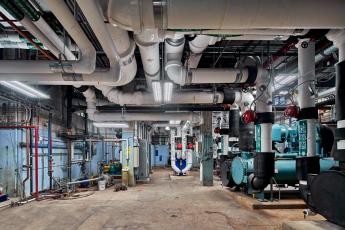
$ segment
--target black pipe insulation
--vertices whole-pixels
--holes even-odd
[[[245,124],[242,120],[241,118],[239,121],[239,140],[238,144],[239,146],[239,150],[242,151],[250,152],[255,151],[255,127],[254,123]]]
[[[341,61],[343,62],[339,62],[336,66],[336,83],[335,96],[336,118],[337,121],[345,120],[345,99],[344,101],[345,93],[345,61]],[[335,153],[334,154],[334,159],[340,161],[341,163],[345,163],[345,149],[337,149]],[[335,132],[335,137],[337,141],[341,140],[345,140],[345,128],[337,128]]]
[[[230,109],[229,114],[229,137],[239,137],[240,122],[240,118],[239,109]]]
[[[255,157],[254,158],[254,173],[252,174],[248,177],[248,181],[251,185],[254,190],[262,190],[269,184],[271,179],[274,175],[275,167],[275,153],[273,152],[257,152]]]

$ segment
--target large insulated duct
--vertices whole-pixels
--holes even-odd
[[[275,156],[272,150],[272,125],[274,122],[274,116],[272,112],[272,80],[270,74],[265,70],[263,70],[258,73],[258,77],[256,81],[256,88],[257,92],[256,97],[256,125],[255,129],[256,151],[256,155],[254,159],[254,173],[248,177],[248,181],[255,190],[262,190],[269,184],[271,179],[274,175],[274,170],[275,166],[274,159]]]
[[[205,0],[195,1],[175,0],[173,1],[164,1],[164,4],[158,4],[154,5],[156,14],[155,21],[165,29],[187,30],[190,29],[215,29],[219,30],[230,29],[267,29],[265,28],[274,29],[278,28],[291,29],[306,29],[345,28],[345,17],[343,10],[345,7],[345,2],[341,0],[326,1],[322,0],[308,0],[293,2],[285,0],[244,0],[240,1],[228,0]],[[139,12],[145,12],[142,7],[148,7],[144,4],[123,0],[109,0],[108,13],[109,21],[118,25],[136,31],[154,27],[154,21],[150,20],[153,15],[143,15]],[[152,3],[150,6],[152,12]]]

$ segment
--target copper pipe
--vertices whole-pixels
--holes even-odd
[[[30,38],[30,36],[20,29],[13,21],[8,18],[0,11],[0,17],[4,20],[9,24],[10,24],[12,28],[18,32],[21,36],[25,38],[35,47],[47,58],[50,60],[55,60],[55,58],[44,50],[36,43]]]

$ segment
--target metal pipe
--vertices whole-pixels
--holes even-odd
[[[53,171],[52,167],[53,161],[52,149],[53,145],[52,140],[52,113],[49,113],[48,122],[48,163],[49,167],[48,174],[50,178],[49,179],[49,186],[51,191],[52,189],[52,185],[53,181],[52,176],[53,178]]]
[[[34,129],[35,135],[35,168],[36,166],[35,173],[35,197],[37,201],[39,198],[38,180],[38,141],[39,137],[38,126],[31,125],[29,126],[0,126],[0,129]]]

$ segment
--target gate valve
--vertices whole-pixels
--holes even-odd
[[[244,112],[242,116],[242,119],[245,124],[247,124],[255,121],[256,117],[255,112],[252,110],[248,110]]]
[[[193,149],[194,147],[192,143],[190,143],[189,145],[188,143],[187,149]]]
[[[178,145],[177,143],[177,148],[178,150],[182,150],[182,144],[180,142]]]
[[[295,105],[291,105],[293,106],[289,106],[285,109],[284,114],[284,116],[289,117],[298,118],[299,112],[299,107]]]
[[[216,134],[219,134],[220,132],[220,128],[218,127],[217,126],[214,130],[215,135]]]

